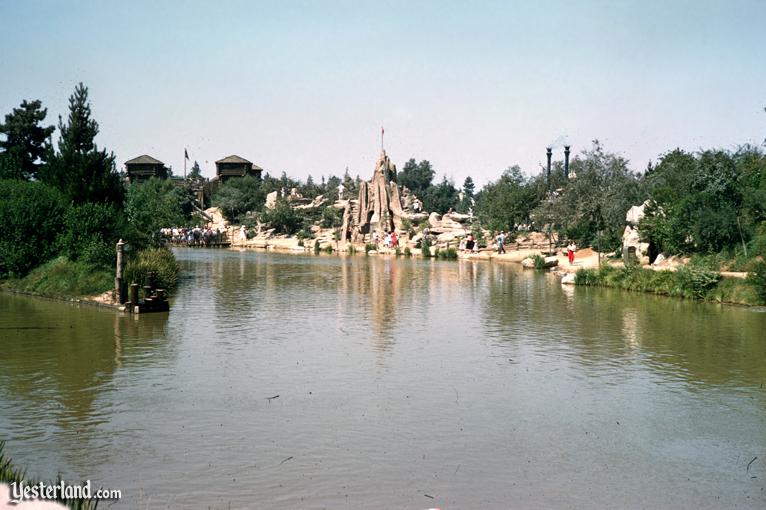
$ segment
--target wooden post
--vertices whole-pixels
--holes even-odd
[[[125,303],[126,299],[126,287],[124,281],[124,246],[125,244],[121,238],[116,245],[117,262],[116,263],[115,292],[115,299],[121,304]]]
[[[130,285],[130,301],[132,306],[134,307],[138,306],[139,302],[138,297],[139,285],[135,283],[134,283]]]

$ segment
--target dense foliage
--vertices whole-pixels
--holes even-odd
[[[64,226],[64,217],[67,207],[64,197],[55,189],[42,183],[11,180],[0,180],[0,219],[0,277],[11,275],[22,275],[55,255],[57,247],[55,241]]]
[[[760,150],[752,147],[745,147],[735,153],[714,150],[693,154],[678,150],[665,154],[658,165],[647,173],[645,180],[649,202],[648,213],[640,225],[641,236],[664,253],[711,253],[741,245],[746,251],[748,242],[757,235],[766,218],[766,158]],[[758,252],[762,243],[759,239],[755,247]],[[763,252],[753,254],[766,256]]]
[[[74,293],[104,291],[113,283],[116,242],[121,238],[130,244],[129,258],[141,255],[140,249],[150,242],[157,242],[155,234],[160,227],[182,223],[191,213],[191,198],[187,189],[175,187],[170,181],[155,181],[129,186],[125,202],[125,186],[115,168],[114,155],[98,147],[95,142],[99,124],[92,118],[87,88],[80,83],[70,98],[68,120],[59,119],[59,138],[56,150],[47,141],[55,127],[41,125],[47,113],[39,101],[25,101],[8,115],[0,128],[0,178],[0,212],[0,278],[13,278],[20,288],[46,293]]]
[[[185,225],[193,211],[192,204],[193,198],[188,188],[176,185],[172,180],[152,178],[145,182],[132,184],[127,189],[125,205],[125,211],[129,224],[143,236],[142,244],[157,244],[159,230],[164,227]],[[245,179],[253,179],[249,177]]]
[[[5,122],[0,125],[0,134],[5,135],[5,140],[0,140],[0,179],[32,179],[38,177],[38,171],[48,150],[45,143],[54,131],[54,126],[40,126],[47,114],[47,109],[42,108],[41,100],[30,101],[24,100],[18,108],[14,108],[12,112],[5,116]]]

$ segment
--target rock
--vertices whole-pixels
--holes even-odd
[[[266,195],[265,207],[269,209],[273,209],[276,205],[277,200],[278,196],[278,191],[274,191]]]
[[[443,243],[450,242],[455,242],[457,238],[456,234],[452,232],[444,232],[446,233],[439,234],[437,237],[437,242]]]
[[[544,268],[550,268],[558,266],[558,258],[555,256],[548,256],[550,257],[545,257],[544,262]],[[528,269],[535,268],[535,262],[533,258],[529,257],[523,259],[521,263],[523,267]]]
[[[623,248],[623,254],[627,253],[634,247],[636,256],[640,265],[645,265],[650,263],[648,254],[649,248],[649,243],[641,242],[640,239],[638,229],[628,225],[625,229],[622,242]]]
[[[575,283],[575,274],[573,273],[568,273],[562,277],[561,282],[562,285],[574,285]]]
[[[648,200],[639,206],[633,206],[627,211],[626,216],[626,222],[630,225],[637,226],[639,222],[645,215],[645,208],[648,204]]]
[[[432,212],[428,217],[428,222],[430,223],[431,227],[437,227],[435,228],[441,227],[442,223],[442,216],[435,212]]]
[[[656,258],[652,265],[657,267],[661,267],[665,264],[666,258],[664,254],[660,253]]]

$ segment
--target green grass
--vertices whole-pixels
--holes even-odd
[[[74,262],[63,256],[54,259],[34,269],[23,278],[7,280],[4,285],[8,289],[34,293],[51,297],[83,297],[101,294],[113,288],[114,284],[114,271],[95,266],[82,262]]]
[[[150,248],[137,253],[132,257],[128,261],[125,268],[125,280],[127,284],[136,283],[141,287],[144,283],[146,275],[150,272],[154,274],[156,287],[170,291],[175,288],[177,284],[180,271],[180,267],[172,252],[164,248]]]
[[[657,271],[635,267],[623,268],[616,268],[609,266],[603,266],[599,269],[580,269],[575,276],[575,284],[585,286],[598,286],[684,298],[716,302],[755,305],[760,305],[766,303],[759,294],[757,286],[752,281],[733,278],[721,278],[719,274],[703,267],[690,265],[679,268],[677,271]]]
[[[0,440],[0,483],[18,483],[25,481],[27,485],[34,485],[39,484],[39,480],[33,479],[26,476],[26,472],[14,465],[12,459],[5,455],[4,451],[5,443]],[[55,500],[74,510],[92,510],[97,508],[98,501],[94,500],[68,499],[60,497]],[[54,485],[50,483],[46,485]]]
[[[534,268],[537,270],[544,270],[545,268],[545,258],[539,254],[535,254],[533,258],[534,264]]]

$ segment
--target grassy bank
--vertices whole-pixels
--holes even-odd
[[[745,280],[734,278],[722,278],[718,273],[702,267],[684,266],[675,271],[657,271],[635,267],[619,267],[603,266],[598,269],[580,269],[575,276],[575,285],[617,288],[625,290],[714,302],[750,305],[761,305],[766,304],[762,283],[756,277]]]
[[[27,477],[25,471],[14,465],[13,461],[5,454],[4,449],[5,443],[0,440],[0,483],[18,483],[25,481],[27,485],[35,485],[39,483],[39,480]],[[52,500],[65,505],[72,510],[91,510],[97,508],[97,500],[71,499],[67,499],[62,496]],[[54,485],[50,483],[46,485]]]
[[[9,290],[26,292],[48,297],[61,298],[80,298],[102,294],[114,288],[115,269],[109,269],[82,261],[73,261],[61,255],[39,266],[21,278],[11,278],[2,282],[1,286]],[[153,272],[158,287],[170,290],[176,287],[180,268],[172,253],[165,249],[147,249],[139,252],[128,260],[125,271],[126,281],[142,284],[147,273]]]
[[[5,281],[2,286],[7,289],[33,293],[50,297],[81,297],[101,294],[113,288],[114,284],[114,272],[83,262],[74,262],[62,256],[49,261],[34,269],[22,278],[12,278]]]

